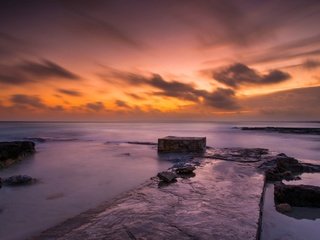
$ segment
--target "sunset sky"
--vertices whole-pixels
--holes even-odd
[[[128,0],[0,0],[0,120],[90,120],[94,121],[135,120],[320,120],[320,0],[267,0]]]

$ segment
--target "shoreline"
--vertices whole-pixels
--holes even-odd
[[[195,238],[204,239],[210,236],[214,236],[219,239],[234,239],[235,235],[244,234],[241,239],[260,239],[262,220],[263,200],[266,183],[264,174],[257,168],[262,162],[245,162],[240,159],[229,161],[216,159],[202,158],[200,166],[196,169],[194,178],[180,179],[176,182],[164,187],[158,188],[159,181],[154,177],[137,187],[121,195],[94,208],[84,212],[53,227],[46,230],[39,235],[31,238],[32,240],[49,239],[104,239],[95,236],[100,235],[120,239],[125,236],[134,239],[144,238],[153,239],[149,232],[139,226],[147,223],[151,226],[156,226],[160,222],[166,226],[154,227],[152,233],[157,233],[164,239],[191,239]],[[141,210],[137,213],[125,217],[119,205],[125,207],[129,205],[125,212],[133,211],[129,204],[137,207],[141,204],[147,204],[152,201],[152,208],[161,208],[161,211],[152,211],[147,208]],[[182,202],[175,206],[175,212],[170,212],[168,208],[173,200],[167,195],[168,191],[173,196],[178,196]],[[201,203],[199,212],[191,213],[195,210],[189,208],[183,201],[191,201],[192,205]],[[117,222],[122,222],[117,225],[107,217],[110,213],[115,214],[112,219]],[[207,218],[194,219],[204,213],[208,213]],[[133,215],[141,220],[136,224],[134,219],[128,220]],[[219,171],[221,176],[215,177],[210,168],[215,169],[216,176]],[[223,186],[230,181],[235,181],[228,188]],[[108,231],[106,232],[97,226],[103,224]],[[177,220],[180,212],[185,212],[181,216],[183,221]],[[181,192],[189,195],[185,198],[181,197]],[[241,221],[230,224],[235,219],[241,219]],[[192,224],[202,222],[200,226],[196,227]],[[226,232],[231,233],[232,236],[223,236]],[[225,202],[226,193],[228,197],[229,204]],[[161,216],[162,212],[166,212],[166,217]],[[154,220],[154,216],[163,221]],[[110,229],[118,229],[114,232],[110,232]],[[201,233],[200,229],[205,229],[205,233]],[[161,198],[161,203],[155,200]],[[220,207],[214,206],[221,203]],[[237,185],[240,181],[243,185]],[[250,185],[251,190],[246,189]],[[167,226],[164,220],[168,220]],[[217,221],[215,216],[219,216]],[[239,208],[243,211],[238,212]],[[219,223],[223,220],[224,224]],[[209,224],[213,227],[208,228]],[[146,216],[143,212],[147,212]]]

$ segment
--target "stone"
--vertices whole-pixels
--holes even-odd
[[[302,207],[320,207],[320,187],[316,186],[308,185],[286,185],[282,183],[280,184],[275,184],[274,189],[274,198],[276,203],[278,204],[283,203],[287,203],[291,205],[291,206]]]
[[[305,172],[320,172],[320,166],[312,164],[299,162],[296,158],[289,157],[284,154],[278,154],[277,156],[265,162],[261,165],[260,164],[259,168],[265,170],[266,180],[269,181],[280,181],[284,179],[289,181],[292,180],[298,180],[301,178],[297,175],[299,175]]]
[[[160,138],[158,140],[158,152],[162,153],[179,152],[194,152],[201,153],[205,152],[206,148],[206,137],[186,137],[166,136],[168,137]]]
[[[276,210],[281,213],[287,213],[292,211],[292,206],[291,208],[290,204],[286,203],[280,203],[282,204],[277,204],[276,206]]]
[[[35,143],[31,141],[15,141],[11,142],[0,142],[0,169],[11,165],[18,161],[22,160],[25,157],[35,152]]]
[[[157,175],[160,180],[168,183],[174,182],[176,180],[177,176],[175,173],[168,171],[162,171],[164,172],[159,172]]]
[[[191,165],[186,165],[175,169],[175,172],[179,174],[189,174],[194,173],[192,172],[196,169],[195,166]]]
[[[275,132],[289,134],[301,134],[316,135],[320,135],[320,128],[311,128],[285,127],[242,127],[239,129],[246,131],[260,131],[271,132]]]
[[[16,176],[12,176],[3,180],[3,183],[6,185],[12,186],[19,185],[24,185],[33,183],[36,180],[31,177],[27,175],[14,175]]]

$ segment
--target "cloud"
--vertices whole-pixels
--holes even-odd
[[[69,79],[74,80],[79,78],[77,75],[60,66],[55,63],[48,60],[43,60],[40,62],[25,61],[18,65],[17,68],[24,72],[37,77],[43,77],[47,78],[54,77]]]
[[[311,59],[309,59],[307,60],[302,63],[302,67],[309,70],[312,70],[317,68],[320,67],[320,61]]]
[[[131,107],[124,101],[120,100],[116,100],[115,103],[118,107],[129,108]]]
[[[88,9],[95,9],[104,8],[106,15],[110,8],[110,7],[105,5],[102,1],[91,4],[86,3],[82,2],[74,1],[60,1],[66,10],[71,12],[77,19],[77,23],[83,31],[82,30],[82,34],[89,33],[91,37],[92,34],[105,39],[110,39],[136,49],[141,50],[145,48],[145,44],[138,40],[118,25],[113,24],[112,22],[93,15],[91,10],[91,14],[89,14]]]
[[[46,106],[38,96],[32,96],[21,94],[15,94],[10,97],[10,100],[14,105],[19,106],[30,106],[36,108],[46,108]]]
[[[236,63],[229,66],[213,71],[212,75],[215,80],[228,86],[233,88],[237,88],[243,85],[263,85],[279,83],[287,80],[291,78],[291,77],[288,73],[277,70],[271,70],[266,74],[262,74],[255,70],[241,63]]]
[[[97,112],[100,111],[105,110],[105,107],[103,103],[99,101],[96,102],[88,103],[87,102],[86,107],[89,111],[90,110]]]
[[[118,70],[114,71],[114,70],[109,73],[111,76],[119,78],[127,84],[135,86],[139,85],[143,85],[150,86],[157,89],[159,91],[154,91],[149,94],[154,95],[163,96],[175,98],[190,101],[197,104],[202,104],[201,99],[203,99],[204,104],[210,107],[221,109],[232,110],[241,108],[239,107],[236,102],[237,101],[234,90],[231,89],[219,88],[213,91],[209,91],[197,89],[193,84],[189,83],[185,83],[177,81],[167,81],[158,74],[152,74],[148,77],[143,75],[134,73],[126,72],[122,72]]]
[[[299,88],[286,90],[258,96],[253,96],[244,98],[240,100],[240,104],[246,109],[250,109],[250,111],[254,113],[259,117],[263,119],[282,119],[287,120],[288,118],[296,120],[317,120],[320,116],[320,112],[317,106],[320,101],[320,87],[309,87],[305,88]]]
[[[236,101],[235,92],[231,89],[218,88],[218,89],[210,93],[206,93],[203,97],[204,97],[204,102],[209,106],[214,107],[220,109],[233,110],[240,109],[240,106],[238,105]]]
[[[0,65],[0,84],[14,85],[18,85],[36,82],[42,82],[51,78],[70,80],[71,81],[78,80],[81,78],[75,74],[55,63],[51,61],[47,60],[43,60],[39,62],[28,61],[24,61],[14,65]]]
[[[283,29],[293,28],[293,25],[297,25],[303,22],[308,24],[319,21],[319,15],[317,13],[320,9],[320,5],[319,1],[313,0],[307,2],[302,0],[292,0],[289,5],[284,1],[271,0],[258,4],[254,1],[242,1],[234,0],[218,1],[202,0],[197,2],[189,1],[189,8],[193,7],[193,11],[188,19],[193,21],[195,27],[202,29],[200,36],[202,46],[207,47],[214,47],[222,44],[224,45],[247,46],[271,40]]]
[[[64,89],[61,88],[57,89],[58,92],[66,95],[72,96],[79,97],[83,95],[80,91],[68,89]]]

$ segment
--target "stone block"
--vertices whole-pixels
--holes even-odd
[[[162,153],[179,152],[205,152],[206,148],[206,137],[186,137],[166,136],[168,137],[160,138],[158,140],[158,152]]]

